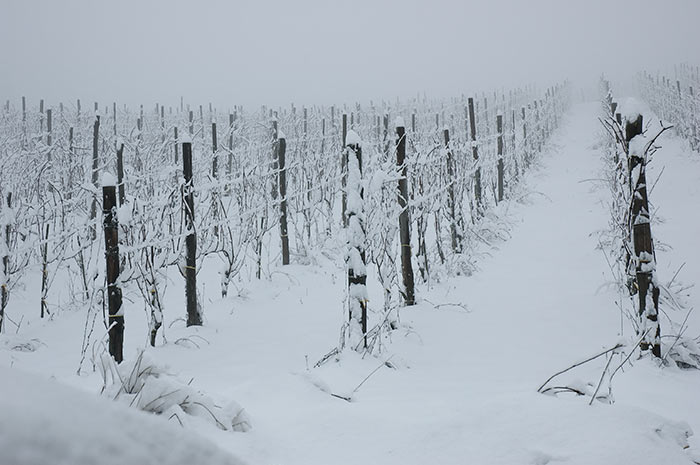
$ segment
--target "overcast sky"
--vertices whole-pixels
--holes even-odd
[[[0,0],[0,99],[28,96],[30,100],[71,101],[77,98],[104,103],[178,103],[182,94],[188,102],[213,102],[218,106],[299,103],[333,103],[412,96],[419,92],[439,97],[531,83],[547,85],[566,77],[583,83],[592,82],[602,71],[614,78],[645,69],[671,68],[676,62],[700,63],[700,0],[470,0],[391,1],[373,0],[260,0]]]

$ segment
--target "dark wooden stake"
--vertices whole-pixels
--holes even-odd
[[[185,223],[187,234],[185,240],[185,249],[186,258],[185,271],[186,287],[185,291],[186,297],[187,321],[187,326],[198,326],[202,325],[202,316],[199,310],[197,301],[196,280],[196,250],[197,244],[194,213],[194,193],[192,165],[192,147],[191,142],[185,142],[182,144],[184,187],[184,203]]]
[[[447,156],[446,160],[448,183],[447,187],[448,199],[447,197],[450,220],[451,245],[454,253],[462,253],[461,234],[458,227],[458,210],[455,192],[456,177],[454,156],[450,146],[450,137],[448,129],[443,129],[444,146]]]
[[[122,309],[122,292],[117,283],[120,271],[118,235],[118,221],[116,211],[116,186],[103,186],[103,209],[106,265],[107,279],[108,308],[109,326],[109,352],[117,363],[121,363],[123,359],[124,315]]]
[[[363,245],[357,245],[357,251],[360,257],[363,270],[355,270],[351,267],[348,268],[348,282],[350,299],[356,299],[361,312],[360,317],[360,323],[363,336],[363,346],[367,348],[367,300],[361,296],[353,295],[353,287],[358,286],[366,289],[366,254]],[[361,145],[352,143],[348,145],[344,152],[353,152],[345,154],[348,161],[350,156],[356,157],[359,169],[360,177],[362,174],[362,152]],[[352,210],[348,212],[348,225],[355,218],[358,222],[359,229],[364,232],[365,227],[361,216],[358,216],[358,212]],[[362,205],[364,202],[364,188],[360,185],[359,197]],[[352,303],[351,304],[349,317],[351,322],[353,318]]]
[[[348,223],[347,212],[347,191],[346,193],[347,183],[348,155],[345,149],[348,126],[347,125],[347,114],[343,112],[342,119],[342,138],[341,161],[341,184],[342,188],[341,209],[342,223],[343,227],[347,227]]]
[[[282,264],[287,266],[290,262],[289,242],[287,218],[287,198],[286,161],[286,138],[280,137],[277,142],[278,161],[279,169],[278,168],[280,203],[280,232],[282,252]]]
[[[636,279],[639,301],[638,315],[641,321],[641,328],[647,327],[642,319],[646,318],[653,333],[644,337],[640,345],[642,350],[648,350],[651,345],[652,355],[661,358],[660,335],[660,328],[658,320],[658,305],[660,292],[654,281],[655,261],[652,235],[650,224],[650,216],[646,178],[646,161],[643,153],[635,153],[631,151],[629,165],[630,174],[639,166],[639,174],[637,179],[632,179],[632,193],[631,218],[633,243],[636,260]],[[636,120],[627,122],[625,130],[628,144],[636,136],[642,133],[643,119],[640,114]],[[647,297],[650,293],[652,298],[652,308],[648,308]]]
[[[99,155],[99,138],[100,116],[96,114],[93,129],[93,139],[92,176],[92,183],[96,188],[98,185]],[[95,220],[97,213],[97,198],[94,197],[91,205],[91,220]],[[93,225],[91,226],[92,238],[94,241],[96,237],[96,231]]]
[[[498,191],[498,202],[502,202],[504,198],[504,168],[503,151],[504,147],[503,134],[503,120],[502,115],[497,115],[497,154],[498,158],[497,163]]]
[[[122,142],[118,144],[117,153],[117,168],[118,184],[118,188],[119,204],[120,206],[125,204],[125,193],[124,176],[123,159],[124,143]]]
[[[481,173],[481,169],[478,162],[479,159],[478,148],[476,141],[476,124],[474,106],[474,100],[470,97],[468,101],[469,122],[470,128],[470,135],[472,147],[472,152],[474,163],[476,167],[474,175],[474,195],[476,206],[476,215],[480,217],[482,210],[482,196]]]
[[[0,284],[1,293],[0,300],[0,333],[2,332],[4,319],[5,310],[9,301],[9,291],[8,284],[9,265],[10,259],[9,254],[11,242],[12,225],[8,222],[5,226],[4,231],[5,249],[5,253],[2,258],[3,274],[3,280]],[[6,200],[8,209],[12,209],[12,193],[8,192]]]
[[[412,254],[411,247],[410,222],[410,214],[408,206],[408,193],[406,157],[406,135],[404,126],[397,126],[396,129],[397,143],[396,141],[397,166],[400,173],[400,178],[398,182],[398,202],[401,210],[399,216],[399,226],[401,249],[401,265],[403,281],[403,294],[405,305],[409,306],[415,304],[415,297],[414,278],[411,258]]]

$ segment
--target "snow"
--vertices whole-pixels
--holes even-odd
[[[0,335],[0,375],[3,380],[0,402],[0,463],[113,463],[193,463],[235,463],[194,433],[252,463],[317,464],[455,464],[459,463],[604,465],[611,464],[691,464],[700,447],[696,433],[700,431],[699,374],[635,358],[611,382],[614,403],[590,402],[588,397],[542,395],[535,391],[550,375],[621,341],[630,346],[635,333],[620,316],[612,277],[596,233],[608,227],[609,190],[593,180],[602,178],[599,145],[598,103],[575,106],[536,169],[525,176],[526,187],[512,200],[499,204],[491,220],[508,226],[507,240],[477,249],[476,272],[418,287],[418,305],[400,309],[400,323],[382,355],[365,357],[348,350],[316,369],[314,364],[338,344],[339,329],[347,322],[347,272],[344,261],[345,242],[310,252],[309,265],[294,264],[272,270],[263,281],[240,279],[237,292],[221,300],[217,258],[198,266],[207,326],[185,327],[182,280],[175,271],[165,297],[164,326],[167,343],[146,350],[155,363],[225,405],[236,399],[254,421],[250,432],[227,432],[196,416],[181,429],[177,422],[97,397],[102,381],[87,358],[81,376],[74,375],[80,359],[77,346],[85,327],[85,312],[60,308],[50,321],[40,321],[34,312],[38,279],[12,298],[29,310],[19,335]],[[692,213],[700,201],[700,162],[670,133],[646,175],[651,183],[665,166],[664,174],[649,196],[659,208],[652,222],[654,237],[672,247],[658,247],[656,261],[660,282],[667,283],[682,264],[687,263],[675,281],[690,285],[700,274],[700,224]],[[147,322],[142,302],[124,299],[126,363],[134,362],[136,349],[144,346]],[[607,361],[602,358],[558,377],[556,381],[591,393]],[[370,321],[375,323],[383,298],[374,267],[367,266]],[[156,381],[145,393],[159,397],[166,387]],[[697,334],[700,318],[691,313],[688,334]],[[18,455],[44,452],[51,456],[19,461]],[[700,304],[692,289],[684,292],[691,308]],[[360,211],[359,195],[348,198],[348,207]],[[215,458],[183,455],[190,445],[198,454],[214,454]],[[349,130],[347,143],[360,143],[359,135]],[[9,365],[43,375],[27,376]],[[645,108],[641,108],[647,122],[655,120]],[[131,445],[121,450],[113,440]]]
[[[630,155],[635,155],[639,157],[644,157],[644,153],[648,142],[648,138],[641,134],[632,138],[629,143],[629,149]],[[637,170],[635,175],[631,178],[636,181],[639,174],[638,167],[634,167]]]
[[[278,129],[277,131],[277,135],[278,139],[286,139],[286,135],[285,134],[282,130]]]
[[[182,144],[183,143],[192,143],[192,138],[188,131],[178,131],[178,142]]]
[[[106,186],[116,186],[117,184],[117,178],[112,174],[106,171],[103,171],[101,175],[101,184],[103,187]]]
[[[630,121],[636,120],[639,115],[649,115],[644,111],[647,110],[641,102],[634,98],[630,97],[623,100],[622,104],[618,107],[618,112],[622,114],[625,120]],[[646,117],[644,121],[645,122],[650,121]]]
[[[398,128],[405,128],[405,123],[403,117],[399,116],[397,116],[395,120],[395,127]]]
[[[39,376],[27,374],[17,369],[0,366],[0,375],[3,384],[0,405],[3,413],[0,417],[0,463],[16,465],[37,465],[44,464],[67,465],[121,465],[125,464],[154,465],[189,465],[196,463],[231,465],[243,463],[205,439],[156,417],[97,396],[85,393]]]
[[[362,141],[360,137],[357,132],[352,129],[349,129],[346,135],[346,145],[356,145],[360,146],[362,145]]]
[[[132,207],[129,203],[125,202],[125,203],[119,206],[117,210],[117,217],[119,224],[126,225],[130,223],[132,219]]]

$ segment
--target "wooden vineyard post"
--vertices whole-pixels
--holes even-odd
[[[122,292],[117,283],[120,271],[118,235],[118,221],[116,213],[116,187],[112,185],[103,185],[103,216],[107,281],[109,331],[109,352],[117,363],[121,363],[123,359],[124,314],[122,308]]]
[[[282,252],[282,261],[283,265],[288,265],[290,261],[287,215],[287,191],[286,168],[286,140],[285,135],[278,131],[277,149],[278,171],[278,179],[280,199],[280,232]]]
[[[542,131],[543,131],[541,123],[540,111],[537,100],[534,101],[535,121],[535,132],[537,139],[537,152],[540,153],[542,152],[542,144],[543,140],[542,135]]]
[[[475,166],[474,179],[474,195],[476,206],[476,217],[481,216],[482,208],[482,196],[481,173],[481,169],[479,165],[479,160],[478,147],[476,141],[476,124],[474,106],[474,100],[470,97],[468,101],[469,122],[470,128],[470,136],[472,148],[472,155]]]
[[[515,153],[516,141],[516,110],[512,108],[511,115],[511,137],[510,150],[512,154],[511,156],[514,163],[514,167],[513,171],[514,175],[514,182],[518,181],[520,174],[520,166],[517,157]]]
[[[347,262],[348,266],[349,316],[350,332],[351,336],[359,329],[362,335],[362,340],[358,341],[351,337],[352,343],[357,345],[352,349],[367,348],[367,306],[368,298],[366,286],[366,265],[365,246],[366,236],[364,221],[364,190],[362,182],[362,155],[361,140],[355,131],[351,130],[346,135],[346,147],[348,166],[347,190],[348,194],[347,210],[348,248]]]
[[[117,134],[117,109],[116,102],[113,102],[113,112],[112,110],[113,117],[112,121],[113,125],[113,136],[115,140],[115,148],[119,148],[117,146],[118,141]]]
[[[4,254],[2,257],[2,268],[3,266],[2,282],[0,282],[0,332],[2,334],[5,312],[9,299],[9,285],[8,278],[10,261],[10,257],[9,255],[11,243],[12,226],[9,221],[4,226],[4,237],[5,247]],[[12,193],[8,192],[6,200],[6,205],[8,209],[12,209]],[[0,202],[3,200],[0,196]]]
[[[166,138],[165,121],[164,106],[160,106],[160,113],[161,133],[161,143],[165,144]]]
[[[278,175],[279,166],[278,155],[277,143],[278,139],[278,122],[276,119],[272,121],[272,138],[271,142],[272,146],[272,158],[271,162],[272,178],[272,182],[271,195],[273,200],[276,201],[279,194]]]
[[[502,202],[504,198],[504,171],[503,150],[504,146],[503,141],[503,117],[499,114],[497,117],[497,154],[498,158],[497,162],[498,192],[498,202]]]
[[[345,151],[348,127],[347,124],[347,114],[343,112],[342,119],[342,127],[341,172],[341,185],[342,189],[341,210],[343,228],[348,226],[347,215],[347,180],[348,158],[348,154],[346,150]]]
[[[217,183],[219,174],[218,165],[218,146],[216,122],[212,121],[211,129],[212,139],[212,177],[215,183]],[[218,237],[219,233],[218,188],[216,184],[212,192],[212,214],[214,221],[214,235]]]
[[[522,152],[524,168],[523,169],[529,168],[530,160],[528,142],[528,138],[526,118],[526,110],[525,106],[521,106],[522,131],[523,137],[522,148]]]
[[[26,97],[22,95],[22,147],[25,148],[26,146],[27,137],[26,118]]]
[[[124,180],[123,157],[124,145],[123,141],[117,141],[117,174],[118,180],[117,184],[118,188],[119,204],[120,206],[125,204],[125,191]]]
[[[92,182],[95,187],[98,187],[99,153],[99,138],[100,116],[101,115],[97,114],[93,125],[93,142],[92,149],[93,147],[92,166]],[[90,219],[95,220],[97,213],[97,198],[93,197],[91,208],[91,214]],[[96,230],[94,226],[91,226],[92,238],[94,241],[96,237]]]
[[[212,178],[217,179],[218,177],[218,148],[217,133],[216,122],[212,122],[211,130],[212,136],[212,152],[213,156],[212,161]]]
[[[47,109],[46,116],[47,114],[47,144],[48,148],[47,157],[49,162],[51,162],[52,156],[52,109]]]
[[[41,134],[43,134],[44,130],[44,100],[42,99],[40,100],[39,111],[40,135]]]
[[[450,229],[452,250],[456,253],[462,253],[461,235],[458,229],[458,209],[455,191],[456,177],[454,155],[450,146],[450,140],[449,129],[445,128],[443,132],[444,147],[446,155],[447,177],[447,192],[448,196],[447,199],[450,218]]]
[[[644,148],[630,143],[634,137],[642,133],[643,119],[641,115],[637,115],[636,120],[626,122],[625,132],[629,150],[629,169],[632,193],[631,215],[630,219],[635,262],[636,282],[639,303],[638,314],[640,321],[639,333],[644,334],[640,346],[643,351],[651,348],[652,354],[657,357],[661,358],[660,329],[658,318],[658,308],[660,291],[655,282],[655,256],[650,224],[650,214],[646,181],[646,155],[638,152]]]
[[[187,326],[198,326],[202,325],[202,316],[198,306],[196,286],[196,251],[197,243],[194,218],[194,193],[192,165],[192,146],[191,142],[183,142],[182,147],[184,186],[184,211],[186,232],[185,245],[185,268],[184,273],[186,282],[185,295],[186,293]]]
[[[229,180],[233,173],[233,155],[234,133],[234,129],[235,117],[232,112],[229,116],[229,127],[228,150],[227,165],[226,174]]]
[[[178,134],[178,129],[176,125],[173,129],[173,135],[175,143],[174,144],[174,161],[176,165],[179,163],[179,155]]]
[[[693,86],[689,86],[689,93],[691,113],[691,140],[690,144],[692,149],[697,151],[700,146],[698,138],[698,121],[696,113],[696,106],[695,99],[694,90]]]
[[[401,250],[401,264],[403,283],[403,297],[406,306],[415,305],[415,299],[414,278],[411,258],[410,215],[408,204],[408,191],[406,157],[406,135],[404,121],[401,119],[396,122],[396,129],[397,143],[396,141],[397,166],[400,173],[400,177],[398,183],[398,201],[400,209],[399,220],[399,226]]]

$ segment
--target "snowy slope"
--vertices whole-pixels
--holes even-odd
[[[218,295],[218,276],[206,268],[200,273],[207,326],[187,329],[177,318],[184,314],[182,286],[170,286],[166,298],[166,344],[149,351],[151,356],[217,399],[234,399],[244,407],[256,426],[248,433],[224,432],[203,423],[193,426],[223,448],[253,463],[286,464],[455,464],[472,463],[495,464],[688,464],[700,443],[693,435],[685,452],[686,430],[700,431],[700,404],[695,399],[700,383],[700,374],[638,361],[615,376],[611,391],[616,403],[609,405],[574,396],[551,397],[536,393],[537,387],[555,372],[633,335],[620,316],[608,266],[598,246],[597,232],[607,227],[609,191],[600,182],[598,103],[576,106],[556,135],[541,167],[528,175],[529,193],[499,206],[500,219],[512,225],[509,240],[484,249],[477,273],[418,289],[419,305],[401,310],[402,325],[381,357],[361,359],[352,353],[314,370],[313,364],[336,344],[343,320],[344,274],[342,256],[317,250],[310,266],[293,265],[273,271],[270,281],[239,283],[240,293],[223,301]],[[54,320],[23,328],[22,340],[42,340],[35,352],[0,351],[0,363],[54,375],[64,382],[94,391],[100,383],[97,374],[75,377],[85,316],[66,311]],[[698,220],[682,213],[699,194],[684,198],[688,184],[700,178],[700,168],[675,141],[660,153],[675,167],[650,196],[668,221],[657,229],[661,238],[675,247],[658,257],[662,276],[698,255],[691,242]],[[145,342],[145,315],[139,304],[127,305],[126,358]],[[561,383],[596,384],[606,360],[601,359],[561,377]],[[380,305],[381,295],[370,272],[370,307]],[[691,282],[700,275],[689,264],[683,279]],[[700,330],[697,319],[691,319],[690,333]],[[691,294],[688,301],[697,306],[698,298]],[[330,394],[353,398],[351,403]]]
[[[232,465],[243,463],[200,436],[168,424],[164,420],[62,385],[56,382],[22,372],[16,369],[0,366],[0,378],[2,382],[0,401],[0,465],[28,465],[61,464],[70,465],[149,464],[190,465],[198,463]]]

